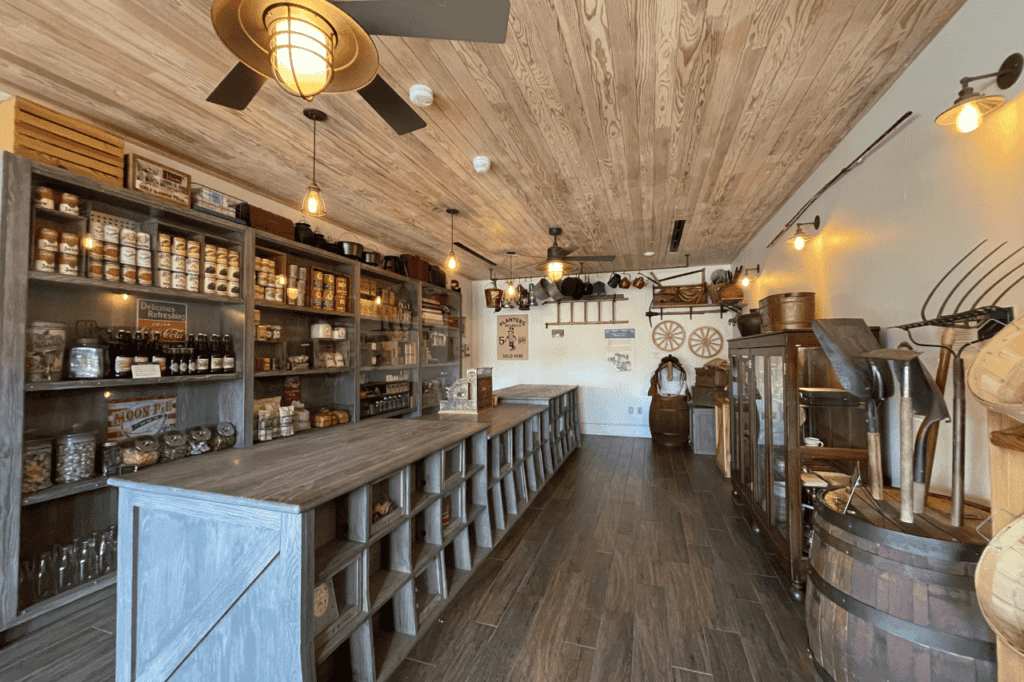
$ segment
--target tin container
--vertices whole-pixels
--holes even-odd
[[[35,187],[33,190],[33,205],[36,207],[51,210],[55,209],[56,194],[54,190],[44,187]]]
[[[190,258],[198,259],[201,257],[202,249],[200,242],[195,240],[187,240],[187,257]]]
[[[136,264],[140,267],[152,268],[152,252],[147,248],[137,247],[136,256]]]
[[[55,273],[57,268],[57,253],[54,251],[37,249],[34,261],[34,269],[39,272]]]
[[[184,272],[172,272],[172,288],[176,290],[186,290],[186,282],[187,284],[186,276]]]
[[[158,247],[159,251],[168,254],[172,253],[172,236],[162,232],[158,234]]]
[[[107,281],[121,281],[120,264],[115,260],[104,259],[104,279]]]
[[[181,237],[172,237],[172,254],[184,257],[187,256],[187,244],[185,239]]]
[[[137,261],[137,252],[135,246],[127,246],[122,243],[119,252],[119,262],[123,265],[135,265]]]
[[[137,282],[137,266],[130,264],[122,264],[121,269],[121,276],[122,282],[133,284]]]
[[[73,194],[64,192],[66,193],[61,193],[58,208],[61,212],[75,215],[79,215],[79,197]]]
[[[79,237],[77,233],[71,232],[60,232],[60,239],[59,252],[62,254],[77,256],[79,252]]]
[[[172,268],[172,257],[170,253],[161,251],[156,254],[156,264],[157,268],[170,271]]]
[[[104,227],[102,224],[94,220],[89,222],[88,235],[98,242],[102,242],[105,240]]]
[[[170,271],[166,269],[158,269],[156,272],[156,283],[158,287],[168,289],[172,287],[172,275]]]
[[[150,286],[153,284],[153,272],[151,268],[145,267],[137,267],[137,277],[139,285]]]
[[[120,240],[120,230],[116,225],[106,224],[104,227],[104,233],[103,238],[105,242],[116,244],[119,244]]]
[[[203,281],[203,286],[202,291],[205,293],[216,294],[217,290],[217,278],[210,276],[204,276]]]
[[[186,259],[185,266],[185,270],[186,274],[193,275],[200,275],[200,262],[199,258],[194,258],[190,257]]]
[[[59,250],[60,238],[60,232],[56,229],[44,227],[40,227],[36,232],[36,249],[56,252]]]
[[[181,273],[186,273],[186,257],[178,254],[173,254],[171,262],[171,268],[172,272]]]
[[[200,275],[186,275],[186,289],[191,292],[199,292],[200,288]]]
[[[227,279],[229,275],[229,268],[226,261],[222,262],[217,262],[217,277]]]
[[[121,246],[127,246],[136,247],[136,231],[128,227],[121,227],[119,233],[119,237]]]
[[[225,247],[217,247],[217,252],[216,250],[218,260],[226,260],[228,257],[228,249]]]
[[[98,257],[90,254],[87,259],[87,277],[93,279],[103,279],[104,275],[104,261],[102,257]]]
[[[140,249],[152,249],[152,240],[151,235],[147,232],[140,230],[136,232],[136,246]]]
[[[228,290],[229,296],[236,297],[240,297],[240,286],[238,281],[228,281]]]
[[[218,295],[227,296],[229,292],[229,284],[228,280],[221,278],[216,278],[216,292]]]
[[[57,266],[57,273],[63,275],[72,276],[76,276],[79,274],[78,265],[78,255],[60,254]]]
[[[117,242],[108,242],[103,242],[103,255],[105,259],[118,261],[120,255],[120,248]]]
[[[238,251],[234,250],[228,250],[228,258],[229,264],[233,262],[237,265],[240,259],[240,255]]]
[[[237,266],[233,267],[229,266],[227,272],[227,278],[232,281],[236,282],[239,281],[239,269]]]
[[[265,287],[270,286],[270,278],[268,274],[264,270],[260,270],[257,275],[257,285]]]

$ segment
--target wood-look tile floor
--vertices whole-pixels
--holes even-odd
[[[662,448],[645,439],[584,436],[583,443],[425,635],[391,679],[395,682],[667,681],[672,682],[818,682],[806,652],[806,632],[801,608],[792,602],[759,548],[756,539],[734,505],[729,482],[717,471],[713,459],[676,448]],[[4,682],[108,682],[114,679],[114,600],[106,600],[48,631],[0,649],[0,679]]]
[[[819,682],[808,655],[802,607],[791,601],[733,502],[730,483],[718,471],[712,457],[692,455],[688,450],[659,447],[647,439],[585,436],[581,446],[437,620],[391,679],[395,682],[549,682],[562,680],[632,682]]]

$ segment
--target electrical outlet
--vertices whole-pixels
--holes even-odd
[[[627,409],[629,409],[629,413],[630,415],[634,414],[634,408],[635,407],[631,406]]]
[[[642,415],[643,413],[643,407],[641,406],[637,408],[637,413],[638,415]]]

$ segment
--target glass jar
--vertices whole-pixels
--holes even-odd
[[[122,457],[124,465],[139,467],[149,466],[156,463],[159,459],[159,448],[155,439],[151,436],[141,436],[125,443],[122,448]]]
[[[189,456],[190,450],[186,435],[180,431],[173,430],[165,433],[161,436],[161,440],[160,461],[172,461]]]
[[[23,442],[22,471],[22,481],[21,488],[22,494],[32,493],[52,486],[51,478],[53,443],[52,439],[36,439]]]
[[[122,451],[120,443],[116,441],[107,441],[102,446],[101,464],[103,475],[110,476],[118,474],[123,463],[122,456]]]
[[[56,469],[53,480],[57,483],[70,483],[87,479],[95,476],[96,462],[96,432],[74,432],[60,436],[56,440]]]

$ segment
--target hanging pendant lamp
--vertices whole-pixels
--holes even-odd
[[[459,213],[458,209],[450,208],[446,211],[451,217],[451,250],[446,262],[446,268],[450,274],[459,271],[459,263],[454,250],[454,217]]]
[[[312,182],[308,187],[302,203],[302,213],[311,217],[322,217],[326,215],[326,209],[321,189],[316,182],[316,124],[327,120],[327,115],[322,111],[315,109],[306,109],[302,112],[307,118],[313,121],[313,167]]]

